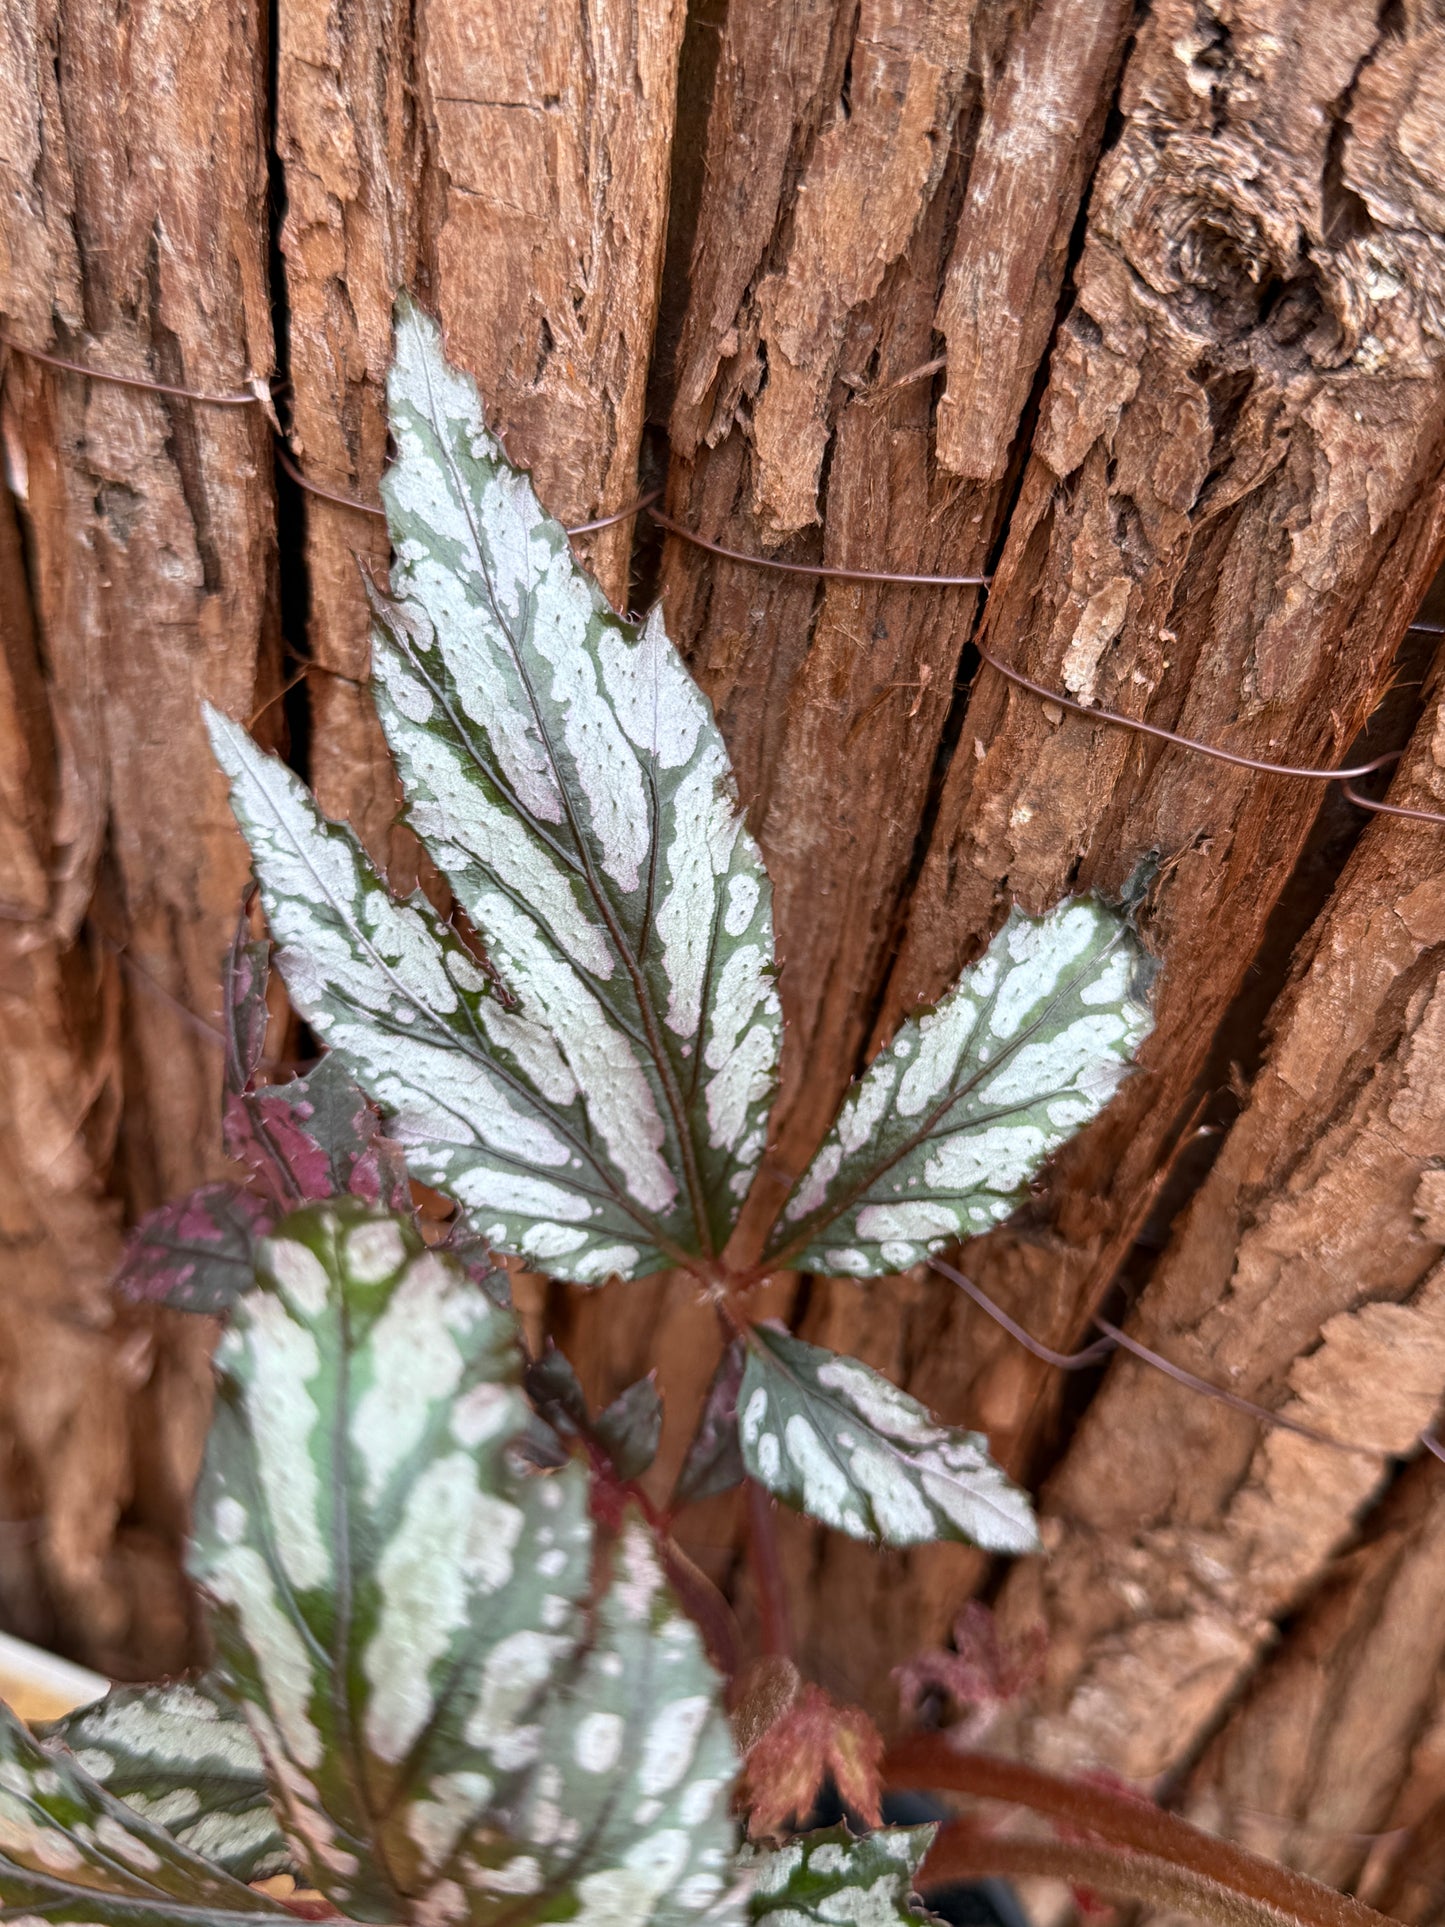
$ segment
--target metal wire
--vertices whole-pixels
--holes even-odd
[[[7,333],[0,332],[0,345],[34,360],[102,382],[149,391],[212,406],[269,406],[269,394],[251,389],[221,393],[194,390],[156,381],[149,378],[95,370],[77,362],[21,344]]]
[[[1373,800],[1355,789],[1355,781],[1398,763],[1401,752],[1389,752],[1358,765],[1329,768],[1283,764],[1225,748],[1101,706],[1089,705],[1018,671],[976,638],[975,646],[985,666],[1046,702],[1094,722],[1126,729],[1191,753],[1263,774],[1305,781],[1340,783],[1347,801],[1367,812],[1445,827],[1445,812]],[[646,511],[664,531],[699,549],[739,565],[816,579],[931,588],[988,588],[991,575],[935,575],[791,562],[731,548],[685,527],[655,506],[663,491],[659,488],[614,512],[567,529],[569,536],[594,532]],[[90,378],[222,406],[259,405],[270,411],[270,392],[258,383],[256,391],[219,394],[184,389],[142,378],[107,373],[21,344],[0,332],[0,343],[23,355]],[[276,434],[277,461],[294,482],[311,495],[356,512],[385,520],[383,509],[309,479]],[[1445,624],[1418,621],[1408,626],[1417,633],[1445,634]]]
[[[1016,1321],[971,1279],[942,1259],[928,1257],[928,1266],[964,1292],[979,1308],[1030,1353],[1058,1370],[1074,1371],[1095,1365],[1115,1350],[1122,1349],[1171,1380],[1270,1427],[1284,1430],[1331,1449],[1377,1457],[1384,1456],[1378,1449],[1328,1435],[1304,1423],[1220,1387],[1153,1351],[1106,1319],[1096,1316],[1093,1321],[1102,1336],[1077,1352],[1064,1355],[1041,1342]],[[1445,1463],[1445,1447],[1428,1431],[1420,1435],[1419,1443]]]

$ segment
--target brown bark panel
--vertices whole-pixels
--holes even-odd
[[[1362,1873],[1357,1890],[1373,1906],[1411,1924],[1438,1921],[1445,1888],[1445,1668],[1438,1672],[1431,1710],[1413,1746],[1407,1776]]]
[[[276,140],[287,204],[280,235],[287,306],[291,444],[310,481],[374,505],[387,448],[384,392],[396,291],[416,281],[419,186],[410,9],[382,0],[295,0],[278,11]],[[362,583],[362,568],[384,573],[388,555],[384,523],[309,494],[301,500],[307,605],[304,636],[288,637],[317,667],[308,677],[311,731],[308,775],[324,810],[351,823],[403,890],[415,880],[415,841],[395,825],[398,791],[369,693],[369,614]]]
[[[491,417],[516,459],[533,466],[546,506],[570,522],[620,509],[635,495],[645,389],[666,224],[668,168],[682,8],[678,0],[652,0],[598,12],[564,3],[535,10],[522,33],[513,15],[437,0],[415,10],[382,0],[298,0],[280,11],[277,129],[288,203],[281,239],[286,272],[295,446],[314,482],[373,503],[386,451],[384,387],[395,293],[416,286],[439,307],[451,351],[477,375]],[[309,770],[325,809],[350,820],[406,888],[418,863],[414,841],[394,824],[398,792],[367,693],[369,621],[358,566],[385,567],[385,529],[331,502],[308,496],[304,512],[312,732]],[[625,601],[631,530],[624,522],[583,544],[611,596]]]
[[[1440,50],[1429,23],[1382,35],[1373,7],[1338,9],[1319,33],[1296,8],[1275,7],[1216,29],[1167,4],[1147,21],[1125,71],[1122,130],[1092,189],[1084,248],[989,600],[990,646],[1067,691],[1275,760],[1324,761],[1341,754],[1380,698],[1395,645],[1439,554],[1433,514],[1445,452],[1436,293],[1443,253],[1422,98]],[[904,1009],[943,990],[1015,896],[1035,910],[1080,885],[1118,889],[1144,859],[1159,866],[1145,924],[1166,961],[1158,1035],[1139,1077],[1020,1221],[968,1252],[986,1285],[1045,1335],[1065,1344],[1127,1250],[1190,1114],[1193,1087],[1307,835],[1319,793],[1168,752],[1048,709],[985,671],[971,693],[934,822],[927,820],[928,783],[970,614],[966,597],[830,584],[822,591],[672,552],[669,611],[721,713],[775,880],[790,1042],[776,1163],[796,1170],[860,1057],[884,972],[883,1035]],[[1107,85],[1123,26],[1095,9],[1019,26],[995,13],[983,104],[952,96],[954,161],[878,293],[855,310],[832,359],[819,363],[815,336],[768,336],[776,262],[807,262],[792,219],[764,228],[756,206],[833,183],[837,142],[864,138],[854,85],[842,137],[829,113],[845,50],[801,9],[778,42],[799,57],[767,91],[745,85],[764,65],[756,15],[728,22],[674,413],[674,513],[739,548],[775,547],[777,529],[798,526],[813,464],[801,410],[789,403],[794,436],[757,441],[775,362],[825,369],[830,430],[822,559],[915,569],[980,567],[1007,499],[1000,487],[952,480],[929,456],[927,392],[888,384],[929,361],[935,324],[950,336],[937,461],[970,457],[994,477],[1016,428],[986,411],[1027,398],[1019,300],[980,298],[1061,274],[1067,203],[1044,223],[1030,200],[1041,125],[1090,123],[1071,62]],[[1017,1464],[1036,1421],[1045,1374],[937,1285],[895,1325],[872,1293],[840,1283],[814,1295],[810,1329],[846,1349],[873,1348],[882,1321],[898,1338],[884,1364],[951,1417],[982,1425]],[[953,1553],[911,1560],[922,1637],[942,1631],[966,1568]],[[801,1589],[820,1602],[855,1555],[826,1539],[799,1548]],[[885,1616],[898,1584],[879,1570],[859,1617]],[[927,841],[917,890],[901,903],[920,830]],[[899,1651],[880,1646],[856,1663],[876,1675]],[[983,396],[978,372],[998,366],[1001,385]]]
[[[1377,32],[1374,8],[1334,9],[1325,31],[1303,34],[1304,16],[1281,7],[1200,44],[1193,9],[1164,5],[1146,23],[1124,79],[1124,129],[1095,186],[1075,305],[1059,334],[1028,467],[989,601],[989,647],[1039,680],[1249,755],[1319,764],[1339,757],[1378,700],[1396,641],[1433,568],[1430,509],[1442,466],[1440,357],[1429,288],[1445,261],[1445,241],[1426,201],[1406,220],[1406,168],[1394,175],[1395,199],[1367,188],[1392,162],[1378,97],[1409,90],[1439,49],[1436,29],[1408,56]],[[942,989],[1009,895],[1037,909],[1073,886],[1119,887],[1142,860],[1160,865],[1145,924],[1166,965],[1146,1070],[1090,1136],[1069,1152],[1023,1243],[1048,1230],[1077,1283],[1059,1294],[1066,1332],[1107,1280],[1140,1215],[1206,1054],[1310,826],[1317,793],[1175,751],[1057,712],[985,671],[972,694],[888,995],[889,1014]],[[969,1252],[985,1284],[1026,1305],[1034,1267],[1011,1228]],[[1338,238],[1330,115],[1339,118],[1338,168],[1358,200],[1371,192],[1368,241]],[[1387,291],[1365,260],[1414,256],[1415,297]]]
[[[428,0],[419,13],[418,71],[427,142],[427,239],[435,294],[451,348],[476,375],[512,458],[531,468],[544,504],[567,523],[609,514],[633,500],[666,231],[670,155],[684,8],[682,0],[636,0],[600,8],[565,0],[524,13],[450,0]],[[612,599],[625,604],[632,524],[625,520],[587,544],[591,564]]]
[[[189,1618],[175,1560],[180,1507],[194,1472],[194,1453],[161,1466],[146,1523],[138,1517],[117,1529],[132,1492],[140,1428],[173,1435],[195,1411],[172,1404],[163,1417],[136,1397],[157,1355],[148,1319],[115,1319],[105,1287],[120,1250],[120,1206],[104,1192],[120,1107],[119,984],[116,962],[91,938],[72,949],[76,850],[68,842],[87,820],[68,806],[79,775],[72,758],[59,754],[34,629],[13,501],[0,492],[0,1061],[0,1269],[0,1606],[4,1622],[33,1638],[64,1645],[105,1670],[166,1670],[184,1660]]]
[[[1274,1618],[1293,1609],[1381,1488],[1391,1457],[1407,1453],[1437,1412],[1445,1376],[1445,1266],[1430,1180],[1445,1136],[1445,847],[1430,827],[1382,817],[1362,837],[1277,1014],[1268,1061],[1133,1319],[1136,1336],[1191,1371],[1361,1448],[1342,1452],[1256,1423],[1121,1357],[1046,1492],[1045,1561],[1016,1573],[1004,1597],[1013,1620],[1041,1615],[1051,1637],[1048,1677],[1023,1738],[1029,1752],[1056,1761],[1100,1763],[1145,1780],[1191,1749],[1270,1640]],[[1414,737],[1391,799],[1431,808],[1445,800],[1445,733],[1437,696]]]
[[[46,1635],[109,1671],[157,1673],[185,1663],[190,1625],[175,1555],[205,1422],[204,1330],[178,1331],[138,1317],[115,1322],[101,1290],[117,1254],[121,1196],[134,1209],[192,1185],[218,1158],[217,974],[247,866],[200,725],[201,696],[245,716],[274,665],[274,523],[269,430],[258,406],[216,408],[92,381],[11,354],[5,373],[5,443],[29,547],[25,584],[7,558],[7,624],[16,623],[32,590],[37,633],[21,728],[37,779],[20,816],[6,796],[0,868],[23,908],[5,943],[3,1116],[7,1363],[0,1404],[11,1504],[37,1522],[29,1606]],[[118,9],[95,0],[37,0],[8,9],[0,30],[0,82],[7,104],[0,144],[0,309],[14,338],[99,368],[211,391],[234,391],[272,367],[265,267],[264,10],[226,4]]]
[[[214,1159],[218,1055],[166,998],[205,1018],[215,1013],[217,971],[246,865],[199,722],[202,695],[241,715],[254,708],[259,665],[272,647],[274,551],[269,430],[258,407],[214,408],[63,374],[15,356],[7,376],[11,454],[27,516],[39,621],[60,735],[73,748],[84,785],[74,804],[105,827],[108,929],[134,964],[125,1000],[127,1182],[146,1203],[189,1185]],[[0,302],[19,341],[109,370],[214,391],[236,391],[271,368],[271,335],[265,278],[264,53],[260,12],[221,3],[200,6],[181,33],[166,9],[148,5],[119,14],[99,0],[41,0],[9,10],[0,51],[9,130],[4,219],[9,267]]]
[[[1437,1610],[1445,1589],[1445,1479],[1437,1462],[1427,1457],[1410,1467],[1373,1517],[1364,1543],[1339,1558],[1305,1614],[1208,1749],[1191,1777],[1184,1808],[1190,1819],[1335,1886],[1354,1888],[1368,1865],[1373,1836],[1393,1831],[1392,1819],[1410,1774],[1413,1751],[1436,1706],[1439,1674],[1445,1662],[1445,1616]],[[1410,1858],[1407,1843],[1396,1838],[1387,1844],[1401,1871]]]

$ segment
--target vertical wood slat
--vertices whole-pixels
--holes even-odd
[[[1043,1759],[1102,1762],[1135,1779],[1151,1779],[1200,1739],[1271,1637],[1275,1619],[1295,1609],[1416,1438],[1437,1417],[1445,1375],[1445,1210],[1436,1170],[1445,1123],[1445,841],[1427,825],[1382,817],[1367,830],[1302,955],[1299,975],[1281,1003],[1266,1067],[1141,1303],[1132,1329],[1143,1341],[1193,1372],[1364,1448],[1346,1454],[1256,1424],[1122,1358],[1114,1365],[1046,1493],[1048,1566],[1021,1569],[1005,1592],[1011,1618],[1044,1618],[1055,1657],[1024,1743]],[[1414,738],[1391,799],[1430,809],[1445,803],[1445,727],[1436,695]],[[1432,1483],[1441,1469],[1431,1459],[1420,1471]]]
[[[1416,1843],[1408,1837],[1389,1837],[1401,1823],[1400,1803],[1411,1787],[1417,1742],[1440,1710],[1439,1685],[1445,1660],[1445,1621],[1437,1609],[1445,1587],[1445,1484],[1434,1461],[1422,1457],[1406,1470],[1370,1521],[1361,1543],[1336,1559],[1290,1637],[1268,1661],[1190,1776],[1183,1809],[1197,1822],[1326,1882],[1358,1890],[1361,1879],[1408,1866]]]
[[[193,1183],[216,1163],[219,1056],[208,1028],[247,861],[199,728],[201,695],[248,714],[275,659],[275,548],[269,431],[258,407],[212,408],[75,377],[12,354],[5,372],[5,451],[27,534],[26,592],[35,612],[38,708],[30,735],[51,804],[41,825],[3,824],[8,873],[24,835],[34,834],[33,921],[21,925],[7,967],[26,1010],[0,1095],[4,1133],[15,1150],[8,1340],[14,1345],[2,1419],[43,1520],[39,1557],[60,1639],[95,1664],[155,1671],[184,1662],[188,1629],[175,1552],[204,1425],[205,1375],[193,1335],[111,1326],[103,1286],[116,1254],[119,1200],[138,1210]],[[0,310],[14,339],[103,369],[212,390],[233,390],[272,366],[266,262],[263,9],[214,0],[177,15],[153,3],[120,10],[96,0],[28,0],[7,10],[0,31],[0,84],[7,102],[1,149]]]
[[[276,77],[276,145],[286,208],[279,235],[286,312],[291,446],[309,478],[321,486],[375,505],[386,452],[384,390],[395,292],[415,281],[419,247],[420,160],[414,98],[411,9],[390,0],[296,0],[279,9]],[[310,717],[308,774],[324,811],[351,824],[403,892],[415,881],[416,851],[409,834],[393,824],[400,799],[369,693],[369,618],[361,571],[384,572],[388,555],[384,523],[313,495],[294,503],[300,521],[305,590],[304,631],[287,639],[316,666],[307,683]]]

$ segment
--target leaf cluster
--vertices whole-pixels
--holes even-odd
[[[344,1918],[430,1927],[744,1919],[905,1921],[928,1829],[846,1834],[740,1853],[731,1802],[740,1763],[701,1631],[708,1609],[666,1531],[671,1511],[749,1478],[775,1497],[852,1536],[901,1547],[952,1538],[1010,1554],[1035,1548],[1033,1512],[975,1435],[946,1425],[870,1368],[752,1320],[748,1292],[783,1266],[876,1278],[1006,1217],[1050,1154],[1107,1103],[1149,1027],[1148,964],[1126,919],[1092,898],[1009,920],[945,999],[905,1021],[845,1099],[832,1129],[751,1252],[738,1227],[766,1147],[783,1041],[768,875],[740,808],[721,732],[656,614],[635,625],[613,612],[487,429],[474,385],[446,361],[434,323],[403,301],[388,392],[396,459],[384,483],[394,553],[389,590],[372,589],[374,695],[416,831],[452,895],[449,919],[422,893],[398,899],[347,826],[326,821],[298,777],[215,711],[207,723],[252,855],[279,973],[326,1054],[304,1078],[264,1081],[271,946],[241,929],[227,966],[226,1144],[246,1183],[208,1186],[141,1223],[119,1281],[132,1296],[228,1317],[189,1562],[210,1614],[216,1664],[201,1681],[116,1696],[37,1736],[0,1718],[0,1919],[166,1923],[278,1911],[249,1881],[284,1867]],[[681,1266],[718,1305],[729,1339],[670,1507],[658,1514],[636,1486],[657,1450],[662,1400],[650,1376],[595,1416],[560,1353],[524,1361],[501,1257],[585,1286]],[[748,1760],[755,1834],[803,1813],[823,1772],[876,1820],[877,1743],[866,1723],[807,1687]],[[445,1193],[457,1211],[443,1247],[430,1248],[409,1208],[412,1179]]]

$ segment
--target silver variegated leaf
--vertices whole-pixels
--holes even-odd
[[[595,1613],[592,1641],[581,1663],[543,1715],[539,1752],[524,1795],[493,1826],[473,1832],[453,1853],[446,1873],[456,1889],[450,1917],[478,1923],[556,1919],[563,1896],[575,1896],[577,1922],[614,1923],[738,1922],[743,1908],[727,1902],[737,1838],[728,1802],[738,1763],[730,1728],[697,1631],[667,1587],[650,1534],[633,1515],[612,1547],[611,1573]]]
[[[240,1303],[217,1355],[220,1396],[197,1503],[192,1570],[215,1604],[219,1685],[243,1710],[261,1749],[286,1836],[304,1878],[353,1920],[449,1923],[540,1919],[592,1874],[654,1868],[674,1850],[646,1820],[629,1836],[562,1838],[555,1787],[592,1770],[576,1751],[578,1725],[615,1679],[644,1725],[629,1729],[629,1768],[647,1749],[652,1696],[700,1695],[711,1709],[717,1689],[690,1628],[678,1629],[652,1586],[620,1574],[604,1608],[592,1607],[599,1584],[585,1470],[575,1461],[548,1472],[517,1448],[536,1424],[522,1395],[515,1321],[403,1222],[346,1199],[295,1213],[261,1249],[257,1289]],[[714,1711],[676,1755],[675,1799],[700,1780],[725,1782],[731,1768],[715,1764]],[[704,1909],[651,1875],[654,1917],[684,1923]],[[616,1611],[646,1660],[608,1654],[605,1614]],[[725,1790],[712,1790],[697,1828],[727,1831]],[[710,1869],[690,1859],[679,1885]],[[558,1707],[571,1706],[564,1737]]]
[[[290,1856],[273,1811],[260,1751],[243,1716],[187,1682],[115,1690],[104,1699],[35,1730],[49,1752],[63,1746],[108,1794],[173,1836],[181,1845],[242,1880],[250,1882],[288,1869]]]
[[[739,1433],[747,1472],[776,1496],[819,1521],[856,1538],[900,1546],[957,1539],[996,1552],[1017,1554],[1038,1550],[1037,1530],[1029,1500],[990,1459],[983,1435],[937,1424],[924,1406],[860,1361],[811,1345],[769,1325],[752,1329],[739,1399]]]
[[[907,1020],[851,1092],[825,1142],[787,1203],[768,1258],[830,1274],[893,1275],[957,1239],[975,1236],[1010,1213],[1045,1160],[1108,1102],[1153,1023],[1147,994],[1154,967],[1121,917],[1094,898],[1066,900],[1038,920],[1015,910],[984,956],[931,1012]]]
[[[162,1826],[119,1801],[88,1775],[62,1746],[43,1746],[6,1707],[0,1704],[0,1921],[72,1923],[103,1927],[253,1927],[259,1917],[291,1919],[280,1906],[185,1847]]]
[[[654,1222],[637,1206],[596,1144],[576,1080],[546,1027],[505,1006],[466,947],[420,893],[397,903],[348,828],[325,821],[301,780],[226,719],[208,710],[211,743],[232,784],[232,805],[249,842],[282,973],[295,1006],[385,1114],[415,1176],[458,1197],[491,1245],[524,1254],[540,1267],[577,1282],[597,1282],[614,1272],[633,1277],[668,1262],[653,1240]]]
[[[528,1021],[551,1034],[576,1090],[598,1158],[638,1213],[676,1246],[706,1255],[722,1249],[760,1159],[780,1047],[769,884],[758,849],[742,823],[727,753],[708,704],[666,636],[658,610],[639,627],[618,617],[572,556],[566,535],[487,431],[474,383],[445,362],[436,324],[403,301],[388,392],[397,459],[382,483],[393,540],[392,599],[377,596],[373,664],[379,714],[400,769],[410,820],[444,873]]]
[[[580,1638],[591,1575],[591,1532],[580,1465],[544,1477],[518,1466],[508,1448],[528,1423],[514,1321],[422,1243],[413,1226],[345,1200],[298,1211],[261,1247],[256,1290],[240,1301],[217,1353],[218,1397],[195,1513],[190,1569],[214,1602],[220,1687],[241,1706],[263,1752],[284,1829],[306,1878],[352,1918],[395,1921],[422,1880],[426,1840],[522,1784],[535,1744],[534,1717],[548,1683],[563,1676]]]
[[[775,1850],[753,1850],[745,1858],[753,1879],[751,1918],[760,1927],[839,1927],[926,1927],[936,1919],[917,1902],[913,1889],[920,1867],[938,1829],[928,1826],[879,1829],[854,1838],[843,1826],[807,1835]]]

